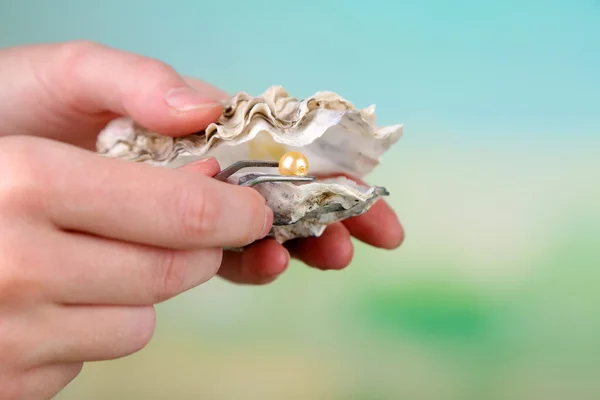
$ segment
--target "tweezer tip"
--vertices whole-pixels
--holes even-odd
[[[232,164],[218,173],[214,178],[218,180],[224,181],[232,175],[238,171],[245,168],[256,167],[278,167],[279,163],[275,161],[246,160],[242,160]]]

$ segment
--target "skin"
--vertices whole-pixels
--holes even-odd
[[[272,223],[272,214],[257,191],[212,180],[221,168],[212,157],[173,170],[101,157],[93,153],[97,134],[113,117],[129,116],[154,131],[173,136],[196,132],[216,120],[222,111],[221,101],[229,95],[200,80],[182,77],[168,65],[152,59],[87,42],[64,43],[18,47],[0,51],[0,250],[0,399],[35,399],[52,397],[79,374],[84,362],[121,358],[143,349],[154,334],[155,305],[203,283],[217,275],[237,284],[264,284],[274,281],[287,267],[291,256],[320,270],[339,270],[350,264],[353,254],[352,237],[379,248],[392,249],[400,245],[405,234],[392,209],[381,200],[367,214],[330,226],[321,238],[291,241],[284,246],[264,237]],[[222,247],[250,245],[243,253],[223,252]]]

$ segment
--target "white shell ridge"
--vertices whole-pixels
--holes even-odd
[[[348,101],[333,92],[321,91],[303,100],[292,97],[280,86],[273,86],[260,96],[253,97],[244,92],[237,93],[225,104],[223,113],[217,122],[210,124],[205,131],[179,138],[165,137],[149,131],[126,118],[112,121],[101,133],[97,143],[97,151],[104,155],[161,165],[166,165],[182,159],[186,162],[192,159],[208,155],[215,156],[223,166],[242,159],[278,160],[284,152],[300,149],[311,161],[311,171],[319,174],[346,173],[360,178],[371,172],[379,163],[379,157],[393,145],[403,134],[403,125],[376,127],[375,106],[370,106],[361,110],[356,108]]]

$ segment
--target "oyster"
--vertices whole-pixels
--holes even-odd
[[[177,138],[163,136],[143,128],[127,117],[110,122],[98,137],[97,152],[103,155],[168,167],[175,167],[201,157],[214,156],[223,167],[241,160],[278,161],[282,155],[290,151],[301,151],[310,160],[310,174],[320,177],[317,181],[306,183],[278,182],[266,182],[253,187],[264,196],[275,214],[276,220],[270,235],[280,242],[296,238],[320,236],[328,224],[364,213],[382,196],[389,195],[384,187],[362,185],[345,177],[330,178],[339,174],[361,179],[379,165],[379,159],[403,134],[403,125],[376,126],[375,109],[373,105],[359,110],[351,103],[333,92],[322,91],[302,100],[291,97],[281,86],[273,86],[255,98],[241,91],[225,102],[223,114],[217,122],[211,124],[202,132]],[[264,167],[237,172],[227,180],[235,184],[249,174],[266,173]]]

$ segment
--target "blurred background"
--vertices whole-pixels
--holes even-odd
[[[370,182],[387,186],[407,233],[404,245],[397,251],[375,250],[356,242],[356,260],[346,271],[322,272],[294,263],[278,281],[265,287],[237,287],[218,279],[159,306],[156,335],[148,348],[126,359],[86,365],[82,374],[58,399],[334,399],[363,400],[398,399],[600,399],[600,52],[600,3],[595,0],[506,0],[488,3],[474,0],[350,1],[149,1],[4,0],[0,2],[0,46],[84,38],[161,59],[185,74],[201,77],[232,93],[242,90],[257,96],[274,83],[282,86],[299,99],[320,90],[333,90],[362,108],[375,103],[380,124],[405,123],[405,135],[384,158],[380,169],[369,177]]]

